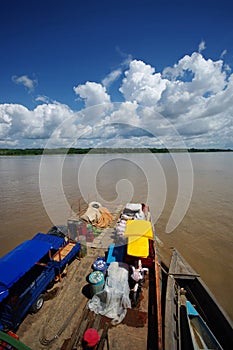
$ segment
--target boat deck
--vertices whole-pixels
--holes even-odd
[[[46,295],[46,301],[42,309],[36,314],[29,314],[20,326],[17,332],[21,341],[28,345],[31,349],[44,350],[58,350],[81,349],[81,342],[82,336],[86,329],[94,326],[98,331],[103,340],[100,344],[98,350],[102,349],[106,350],[109,342],[109,349],[113,350],[128,349],[133,348],[134,350],[155,349],[157,324],[156,317],[155,284],[155,273],[153,268],[151,268],[146,278],[142,291],[140,305],[136,308],[128,309],[126,316],[122,322],[116,326],[112,326],[111,320],[104,316],[94,314],[86,306],[89,299],[88,292],[90,286],[88,282],[88,276],[92,271],[92,265],[98,256],[104,256],[108,246],[114,242],[115,224],[120,214],[122,208],[119,207],[117,212],[115,212],[115,219],[111,226],[105,230],[91,242],[87,243],[87,255],[81,259],[77,259],[69,266],[67,276],[62,279],[61,283],[55,285]]]
[[[142,350],[147,349],[148,309],[148,290],[149,282],[147,277],[145,283],[143,290],[142,299],[138,308],[128,309],[126,316],[122,322],[122,323],[116,326],[112,326],[111,319],[104,316],[98,315],[91,311],[85,306],[77,323],[74,331],[71,337],[65,340],[60,350],[79,349],[83,349],[82,342],[83,334],[87,328],[96,328],[101,338],[98,346],[98,350],[107,349],[107,344],[111,350],[128,349],[131,347]]]

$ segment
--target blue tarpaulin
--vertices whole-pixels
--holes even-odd
[[[8,294],[8,289],[15,283],[28,271],[33,267],[33,265],[41,259],[53,247],[51,243],[38,239],[33,239],[24,242],[11,251],[0,259],[0,301],[5,298]]]
[[[41,240],[50,243],[51,245],[54,250],[58,250],[64,243],[65,242],[64,238],[63,238],[53,235],[41,233],[37,233],[33,238],[34,239]]]

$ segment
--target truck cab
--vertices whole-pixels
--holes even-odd
[[[80,244],[75,242],[71,242],[67,239],[47,234],[37,233],[33,238],[22,243],[0,259],[0,330],[11,329],[15,331],[29,311],[36,312],[42,307],[44,300],[44,294],[48,288],[54,281],[56,276],[60,275],[65,267],[78,253],[80,249]]]

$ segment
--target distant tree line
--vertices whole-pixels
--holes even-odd
[[[192,153],[193,152],[232,152],[232,149],[224,149],[212,148],[200,149],[196,148],[180,149],[175,148],[171,149],[163,148],[68,148],[70,149],[64,148],[46,149],[40,148],[12,149],[2,148],[0,151],[0,156],[35,155],[41,155],[46,154],[44,155],[65,154],[86,154],[90,152],[93,154],[121,153],[157,153],[188,152]]]
[[[190,152],[232,152],[233,150],[228,148],[229,149],[223,149],[213,148],[201,149],[191,148],[187,150]]]
[[[91,150],[90,148],[86,149],[80,148],[72,148],[68,149],[64,148],[46,149],[40,148],[28,148],[24,149],[0,149],[0,155],[8,156],[13,155],[15,156],[20,155],[41,155],[45,154],[47,155],[52,154],[83,154],[87,153]]]

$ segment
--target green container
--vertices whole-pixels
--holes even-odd
[[[103,290],[104,284],[105,283],[104,274],[100,271],[93,271],[89,276],[89,281],[92,294],[93,295],[94,295],[99,292]]]
[[[79,238],[79,242],[81,245],[81,249],[80,253],[82,259],[83,258],[87,255],[87,247],[86,236],[82,235],[80,235]]]

